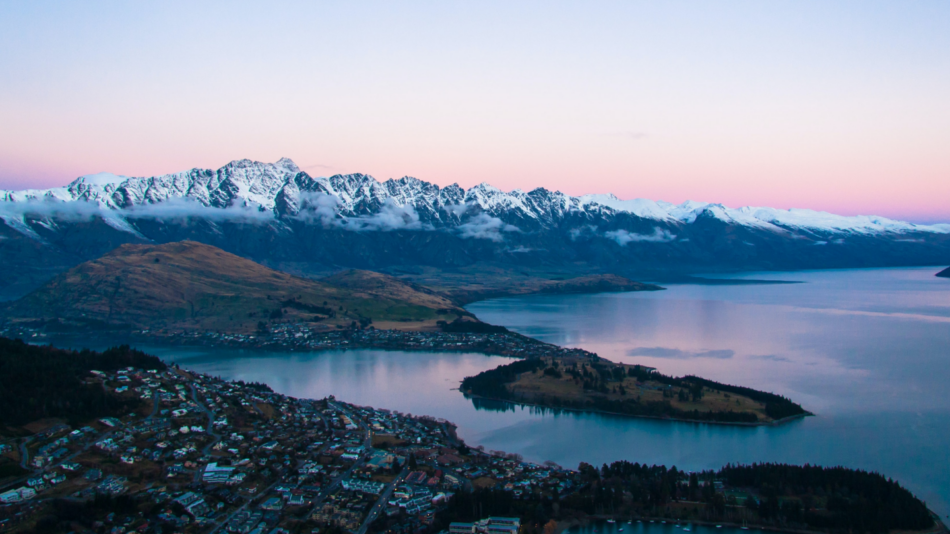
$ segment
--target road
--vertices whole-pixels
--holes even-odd
[[[223,521],[216,523],[214,528],[208,534],[213,534],[219,530],[222,527],[228,524],[234,516],[246,508],[254,499],[248,499],[245,503],[224,518]],[[258,495],[265,495],[282,481],[279,479],[273,483]]]
[[[324,500],[338,488],[342,481],[350,477],[354,471],[363,465],[366,460],[365,454],[351,466],[341,475],[335,479],[322,490],[314,500],[314,505],[309,515],[320,509]],[[352,421],[356,422],[367,434],[364,445],[368,451],[371,447],[371,434],[365,424],[360,419],[356,418],[346,410],[334,402],[329,402],[329,406],[338,411],[346,415]],[[330,444],[328,443],[323,447],[325,448]]]
[[[365,534],[370,525],[375,521],[378,516],[385,508],[394,490],[405,478],[409,473],[408,468],[404,468],[396,478],[387,485],[385,489],[371,509],[356,534]]]
[[[343,473],[337,477],[321,491],[314,500],[314,504],[308,516],[319,509],[322,505],[324,500],[336,490],[344,480],[350,477],[354,471],[363,465],[367,457],[363,455]],[[366,433],[364,444],[368,451],[371,447],[371,434],[368,428],[362,420],[357,418],[337,404],[330,402],[332,408],[344,414],[361,427]],[[251,498],[241,506],[216,523],[210,533],[213,534],[229,523],[234,516],[246,508],[252,502]],[[392,492],[395,485],[407,472],[401,474],[399,479],[395,480],[387,489],[384,501],[382,496],[374,507],[375,514],[371,511],[373,519],[365,523],[366,528],[385,505],[385,501]],[[209,414],[209,429],[212,421],[210,413],[198,400],[196,391],[192,386],[192,398],[202,411]],[[280,478],[257,495],[267,495],[281,480]],[[320,453],[331,445],[329,441],[321,447]],[[325,426],[329,430],[329,424],[324,417],[320,414]],[[365,534],[365,528],[361,527],[361,534]],[[216,437],[215,443],[221,439],[213,433]],[[214,443],[204,449],[209,449]]]
[[[202,448],[201,454],[209,457],[212,447],[221,441],[221,436],[213,431],[214,413],[201,402],[197,394],[196,389],[193,384],[190,387],[192,400],[194,401],[200,411],[207,415],[208,421],[205,432],[213,438],[212,441]],[[194,480],[197,483],[201,481],[202,472],[200,469],[195,471]]]

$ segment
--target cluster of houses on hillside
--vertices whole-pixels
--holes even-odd
[[[150,515],[128,517],[102,510],[89,528],[146,531],[157,528],[243,533],[286,532],[334,526],[360,534],[383,523],[391,534],[420,533],[431,529],[440,511],[456,492],[492,485],[520,496],[530,492],[570,492],[578,474],[552,466],[528,464],[516,457],[471,450],[459,443],[449,422],[425,417],[414,417],[387,410],[346,404],[331,398],[320,400],[297,399],[274,393],[265,386],[232,382],[176,369],[157,371],[125,369],[91,373],[87,380],[121,396],[140,399],[140,409],[121,417],[101,418],[74,429],[60,423],[30,437],[10,439],[0,444],[0,455],[29,466],[31,473],[0,488],[0,527],[17,525],[41,513],[54,498],[90,500],[99,495],[128,496],[138,503],[149,503]],[[514,534],[486,531],[481,534]]]
[[[364,329],[324,330],[315,329],[311,323],[276,323],[268,326],[267,330],[249,334],[208,331],[172,331],[140,330],[130,334],[132,339],[174,344],[222,346],[240,348],[264,348],[278,350],[311,351],[368,348],[398,350],[472,352],[521,358],[546,357],[596,358],[595,354],[580,349],[559,347],[510,332],[485,333],[432,332],[389,330],[378,330],[371,326]],[[47,337],[43,330],[32,326],[16,325],[0,325],[0,335],[30,339]]]

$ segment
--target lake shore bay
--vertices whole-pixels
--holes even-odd
[[[745,387],[728,385],[694,376],[676,378],[663,375],[648,367],[615,363],[583,349],[561,347],[484,323],[461,322],[443,325],[444,332],[421,332],[368,329],[349,329],[331,332],[314,331],[305,323],[289,323],[276,325],[255,335],[233,334],[200,331],[167,333],[147,331],[87,333],[65,332],[62,338],[76,338],[76,344],[89,343],[101,336],[103,346],[112,343],[150,343],[175,346],[204,346],[300,352],[351,349],[370,349],[437,352],[470,352],[515,358],[519,361],[466,378],[459,388],[468,396],[547,408],[683,421],[741,425],[774,425],[812,414],[787,398]],[[48,334],[40,330],[9,325],[0,329],[0,334],[42,343]]]
[[[422,512],[427,518],[418,532],[436,534],[455,521],[472,521],[483,515],[521,518],[522,534],[543,534],[553,522],[584,523],[596,518],[651,519],[710,524],[740,524],[786,532],[944,532],[943,525],[915,495],[881,474],[840,467],[799,466],[773,463],[736,465],[690,473],[672,467],[617,461],[598,468],[582,461],[576,469],[525,462],[516,455],[472,449],[458,439],[449,421],[345,403],[330,397],[320,400],[297,399],[274,392],[265,384],[233,382],[167,365],[159,359],[123,346],[100,352],[73,352],[0,338],[1,404],[7,407],[31,406],[31,410],[9,409],[0,412],[0,426],[12,432],[27,457],[9,456],[8,463],[32,459],[27,470],[1,483],[6,487],[30,484],[4,494],[13,500],[0,509],[14,531],[64,531],[77,525],[103,533],[108,523],[119,522],[127,529],[143,531],[157,524],[194,532],[239,531],[246,502],[265,507],[274,514],[264,520],[289,532],[309,532],[336,524],[322,501],[351,503],[346,530],[382,534],[403,517],[374,515],[376,497],[364,498],[365,486],[378,478],[380,491],[420,479],[453,490]],[[98,399],[80,406],[60,401],[79,391]],[[42,452],[55,446],[63,450],[47,459]],[[388,456],[394,465],[387,468],[373,463]],[[58,369],[53,375],[36,371],[52,364]],[[294,492],[284,508],[279,492]],[[285,463],[272,462],[276,450],[284,454]],[[42,401],[21,391],[42,391]],[[130,510],[143,510],[143,514],[122,518]],[[226,473],[228,492],[218,471]],[[195,506],[177,510],[182,501]]]

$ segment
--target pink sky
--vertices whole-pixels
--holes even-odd
[[[767,6],[742,2],[690,8],[624,2],[587,9],[558,4],[544,10],[487,3],[476,6],[278,6],[240,5],[226,13],[182,3],[177,10],[129,5],[98,12],[73,6],[6,5],[0,13],[0,125],[0,189],[42,188],[66,184],[79,175],[104,171],[139,176],[222,166],[234,158],[274,161],[286,155],[312,175],[363,172],[381,179],[410,175],[442,185],[489,183],[506,190],[544,187],[575,195],[611,192],[619,197],[816,209],[845,214],[874,214],[919,222],[950,221],[950,38],[938,22],[950,14],[947,3],[923,2],[908,8],[808,2]]]

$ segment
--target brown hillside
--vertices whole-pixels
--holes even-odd
[[[127,325],[139,328],[194,328],[239,331],[253,330],[259,322],[306,321],[320,327],[333,328],[366,319],[409,329],[433,328],[437,319],[453,319],[457,316],[445,311],[465,313],[433,293],[416,290],[403,283],[388,283],[382,275],[377,284],[356,284],[355,280],[373,280],[375,273],[340,276],[340,280],[353,279],[352,288],[297,277],[274,270],[211,246],[188,241],[159,245],[123,245],[102,257],[79,265],[7,307],[3,314],[14,320],[41,320],[62,319],[96,324]]]
[[[554,280],[529,277],[517,279],[509,279],[502,276],[484,277],[485,283],[477,286],[473,284],[459,287],[449,287],[443,288],[453,301],[461,305],[481,300],[510,296],[537,294],[566,294],[612,292],[652,291],[665,289],[653,284],[638,282],[614,274],[594,274],[561,280]]]
[[[444,296],[424,286],[401,280],[392,276],[371,271],[359,270],[347,270],[322,279],[321,281],[335,287],[346,288],[364,294],[376,297],[393,298],[411,301],[418,304],[433,308],[453,309],[455,305]]]

